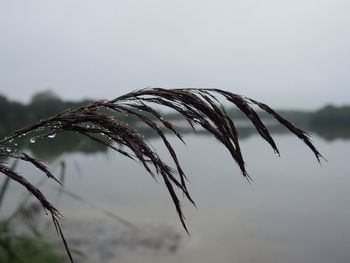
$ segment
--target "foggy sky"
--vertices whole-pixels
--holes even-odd
[[[45,89],[51,89],[65,99],[98,98],[112,98],[132,90],[152,86],[169,88],[186,87],[214,87],[226,89],[269,103],[274,107],[315,109],[327,103],[340,104],[350,103],[350,0],[296,0],[292,1],[274,0],[218,0],[214,1],[196,0],[144,0],[112,1],[66,0],[54,1],[40,0],[22,1],[14,0],[8,1],[0,0],[0,93],[17,100],[28,102],[33,93]]]

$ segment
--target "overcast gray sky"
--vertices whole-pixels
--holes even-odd
[[[33,93],[45,89],[51,89],[66,99],[97,98],[111,98],[132,90],[150,86],[159,86],[168,88],[183,87],[216,87],[226,89],[264,101],[275,107],[315,109],[327,103],[341,104],[350,103],[350,0],[217,0],[213,1],[199,0],[129,0],[125,1],[111,0],[62,0],[58,1],[38,0],[0,0],[0,92],[13,99],[28,101]]]

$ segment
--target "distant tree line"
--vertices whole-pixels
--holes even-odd
[[[350,128],[350,106],[338,106],[328,105],[318,110],[314,111],[288,110],[277,110],[277,112],[286,118],[290,120],[299,126],[308,129],[337,129]],[[230,113],[232,117],[239,118],[244,118],[241,112],[239,112],[236,110],[231,110]],[[262,112],[258,114],[263,118],[267,119],[271,118],[267,113]]]
[[[51,91],[44,91],[34,95],[31,100],[29,104],[21,104],[23,103],[8,100],[5,96],[0,95],[0,134],[2,135],[22,127],[25,125],[32,123],[38,120],[58,113],[68,108],[72,108],[79,107],[85,105],[90,101],[84,100],[78,102],[64,101]]]
[[[28,104],[8,100],[5,96],[0,95],[0,136],[2,137],[11,132],[27,124],[32,123],[38,120],[58,113],[70,108],[75,108],[83,106],[92,101],[87,99],[79,101],[64,101],[54,93],[51,91],[44,91],[42,92],[36,93]],[[350,106],[343,106],[339,107],[328,105],[316,111],[280,110],[277,112],[299,126],[308,129],[319,129],[336,128],[346,128],[350,127]],[[241,119],[245,118],[243,113],[234,109],[227,109],[228,114],[235,119]],[[263,112],[259,112],[262,118],[270,118],[270,116]],[[167,116],[170,119],[181,118],[177,115],[172,114]],[[133,118],[124,116],[129,122],[133,122]],[[123,116],[119,116],[118,119],[123,118]]]
[[[310,124],[314,127],[321,128],[330,128],[334,127],[341,128],[349,127],[350,125],[350,106],[346,106],[336,107],[332,105],[328,105],[323,108],[313,113],[310,120]]]

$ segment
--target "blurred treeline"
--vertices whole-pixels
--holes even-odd
[[[310,124],[314,127],[335,127],[342,128],[349,127],[350,125],[350,106],[348,106],[336,107],[331,105],[327,105],[327,106],[319,110],[312,114],[310,121]]]
[[[51,91],[44,91],[34,95],[31,100],[29,104],[23,104],[19,102],[10,101],[4,96],[0,95],[0,135],[4,136],[5,134],[9,132],[17,129],[46,117],[50,116],[65,110],[69,108],[74,108],[82,106],[87,104],[90,100],[84,100],[76,102],[68,101],[64,101]]]
[[[277,110],[278,113],[287,119],[291,121],[297,126],[303,129],[319,136],[326,140],[331,141],[335,139],[350,139],[350,105],[342,106],[327,105],[315,111],[289,110]],[[244,117],[242,113],[235,110],[230,111],[231,116],[233,116],[239,119]],[[259,115],[264,119],[271,119],[271,116],[265,112],[260,112]],[[286,132],[285,129],[281,129],[274,127],[269,131],[281,133]]]
[[[87,100],[87,99],[75,102],[71,101],[64,101],[51,91],[44,91],[34,95],[29,103],[25,104],[18,102],[8,100],[5,96],[0,95],[0,138],[4,138],[12,132],[26,125],[28,125],[43,118],[48,117],[68,109],[80,107],[87,104],[92,100]],[[18,144],[17,147],[21,148],[25,147],[31,151],[35,157],[47,160],[52,160],[64,153],[73,152],[96,153],[95,152],[107,151],[106,147],[101,144],[96,143],[82,136],[80,136],[70,133],[56,136],[55,140],[42,139],[40,143],[32,143]]]
[[[51,91],[45,91],[34,94],[31,100],[28,104],[8,100],[5,96],[0,95],[0,137],[4,137],[13,131],[17,129],[46,117],[48,117],[68,109],[80,107],[85,105],[92,101],[87,99],[79,101],[64,101]],[[314,111],[286,110],[277,110],[281,115],[295,123],[296,125],[319,135],[329,140],[336,138],[350,138],[350,106],[342,106],[340,107],[328,105],[318,110]],[[246,119],[242,112],[235,109],[227,109],[227,112],[235,119],[241,120]],[[129,116],[121,116],[117,117],[132,123],[136,119]],[[166,114],[168,119],[173,120],[180,118],[177,114]],[[259,111],[259,115],[265,120],[271,118],[267,113]],[[281,130],[272,128],[272,132],[284,132]],[[253,132],[246,131],[247,134],[253,134]],[[69,140],[67,137],[65,141]]]
[[[311,129],[316,128],[331,128],[335,129],[342,128],[350,128],[350,106],[339,106],[327,105],[315,111],[288,110],[276,110],[279,114],[293,122],[298,126]],[[243,113],[233,110],[229,113],[233,116],[237,118],[244,118]],[[267,119],[272,118],[265,112],[260,112],[259,114],[262,118]]]

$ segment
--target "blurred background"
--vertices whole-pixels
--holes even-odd
[[[350,223],[348,151],[350,144],[350,20],[350,2],[341,0],[265,1],[159,1],[80,1],[0,1],[0,138],[25,125],[69,108],[79,107],[97,99],[110,99],[131,91],[147,87],[180,88],[220,88],[263,101],[300,127],[311,133],[315,144],[327,160],[320,166],[305,146],[265,114],[259,114],[268,125],[281,151],[281,158],[277,158],[237,110],[227,106],[228,113],[239,123],[242,148],[253,184],[246,182],[224,148],[204,132],[192,133],[188,127],[181,127],[185,135],[186,146],[170,135],[170,139],[190,180],[189,188],[198,206],[194,208],[184,200],[184,208],[191,237],[182,229],[171,201],[161,182],[157,184],[140,166],[85,138],[64,134],[34,142],[27,141],[19,146],[32,155],[45,161],[54,173],[65,179],[64,191],[40,179],[34,169],[18,164],[16,169],[38,184],[65,216],[63,226],[79,260],[95,262],[324,262],[350,262]],[[15,214],[19,226],[25,224],[30,238],[16,250],[25,255],[40,241],[53,250],[32,262],[67,261],[48,221],[19,185],[0,183],[0,221],[5,222]],[[171,162],[162,144],[153,133],[141,127],[141,131],[164,158]],[[0,240],[22,233],[17,225],[9,234],[6,224],[0,223]],[[0,249],[0,262],[17,262],[5,244]],[[176,122],[180,116],[168,115]],[[132,125],[137,125],[134,119],[126,120]]]

